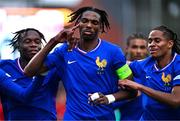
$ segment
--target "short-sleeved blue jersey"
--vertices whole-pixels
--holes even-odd
[[[173,60],[165,67],[161,69],[158,69],[157,65],[156,67],[156,62],[152,57],[148,57],[148,58],[142,61],[136,61],[130,64],[131,70],[132,68],[133,74],[134,76],[143,80],[145,80],[145,85],[155,90],[158,90],[167,93],[171,93],[174,86],[179,85],[180,85],[180,65],[180,56],[176,54],[175,53]],[[159,102],[148,96],[147,95],[147,100],[145,104],[145,110],[142,116],[142,119],[147,120],[180,120],[180,108],[173,108],[165,104]]]
[[[56,70],[55,68],[51,70],[50,70],[47,76],[39,78],[44,80],[42,85],[41,85],[39,89],[37,89],[35,93],[31,99],[25,103],[20,102],[17,100],[10,97],[5,96],[7,95],[2,96],[2,100],[3,108],[6,120],[56,120],[56,109],[55,105],[56,95],[58,87],[59,76],[56,74]],[[32,81],[32,78],[25,76],[22,69],[21,68],[19,63],[19,59],[14,59],[16,60],[2,60],[0,63],[0,68],[1,68],[9,74],[13,78],[14,82],[25,88],[29,86],[29,85]]]
[[[117,46],[103,40],[99,39],[99,43],[96,48],[89,52],[85,52],[78,48],[74,48],[73,51],[67,51],[68,46],[65,44],[58,48],[52,53],[47,56],[45,64],[50,68],[56,66],[62,74],[62,78],[66,92],[66,111],[64,116],[64,120],[95,120],[93,119],[100,120],[114,120],[114,116],[113,107],[111,104],[109,105],[91,106],[88,102],[88,93],[102,92],[104,94],[110,94],[116,92],[118,89],[118,78],[116,74],[116,70],[126,64],[126,60],[123,54],[121,49]]]

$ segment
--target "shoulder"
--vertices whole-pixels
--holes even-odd
[[[106,50],[107,51],[111,52],[112,53],[119,53],[117,52],[123,53],[123,52],[120,46],[117,45],[113,43],[109,42],[105,40],[101,40],[102,46],[102,48]]]
[[[130,63],[130,67],[133,66],[142,67],[140,68],[145,68],[151,66],[153,63],[154,65],[154,59],[150,56],[146,58],[141,60],[137,60]]]
[[[10,64],[10,65],[15,63],[15,60],[7,59],[4,59],[0,60],[0,66],[4,66],[8,64]]]

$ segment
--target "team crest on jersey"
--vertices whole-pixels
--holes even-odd
[[[96,56],[96,62],[95,60],[97,67],[98,65],[98,72],[96,73],[100,74],[103,74],[104,72],[104,70],[107,65],[107,60],[105,59],[100,60],[100,59],[99,55],[97,58]]]
[[[170,85],[169,82],[171,82],[171,78],[172,79],[170,74],[166,75],[165,74],[163,71],[162,76],[162,81],[163,81],[165,86],[169,86]]]

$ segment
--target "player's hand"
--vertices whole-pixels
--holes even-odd
[[[103,94],[99,92],[98,93],[88,94],[89,98],[88,99],[90,104],[93,105],[106,104],[108,104],[109,103],[107,97]],[[98,96],[95,95],[99,94],[98,95]]]
[[[62,43],[66,41],[71,41],[73,37],[72,37],[75,31],[79,26],[79,24],[77,24],[77,25],[71,28],[65,29],[64,29],[60,32],[54,37],[52,38],[54,42],[55,41],[57,43]]]
[[[118,85],[124,89],[125,87],[125,89],[128,88],[138,90],[140,88],[141,84],[135,82],[127,79],[123,80],[120,80],[118,83]]]
[[[68,45],[68,51],[72,51],[74,47],[75,48],[77,46],[80,39],[75,37],[71,37],[73,38],[69,38],[67,43]]]

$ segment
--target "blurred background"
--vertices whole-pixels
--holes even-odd
[[[16,58],[19,54],[16,52],[12,54],[12,49],[8,45],[13,35],[12,33],[17,31],[28,27],[37,29],[41,31],[45,36],[47,41],[54,36],[61,30],[66,26],[70,26],[68,22],[69,18],[67,17],[72,11],[76,10],[80,7],[87,6],[93,6],[98,8],[103,9],[108,13],[111,28],[109,32],[101,35],[101,37],[107,40],[119,45],[124,49],[127,36],[131,34],[136,32],[140,32],[147,36],[150,30],[156,26],[165,25],[169,27],[175,31],[180,38],[180,1],[178,0],[0,0],[0,58],[5,59]],[[61,119],[63,115],[65,109],[64,105],[65,101],[65,93],[61,83],[57,100],[57,107],[59,119]]]

